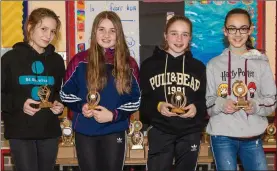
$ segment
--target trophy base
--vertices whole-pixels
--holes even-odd
[[[143,149],[130,149],[130,158],[143,159],[145,158],[145,150]]]
[[[49,108],[53,107],[53,104],[50,102],[42,102],[39,104],[39,108]]]
[[[98,105],[88,105],[88,109],[90,110],[94,110],[97,106]]]
[[[182,114],[185,113],[185,110],[180,108],[173,108],[172,107],[171,112],[178,114]]]
[[[267,140],[266,141],[266,142],[271,143],[276,143],[276,140],[274,136],[269,136]]]
[[[58,149],[57,159],[58,158],[74,158],[78,155],[76,155],[76,151],[74,146],[64,146],[60,145]]]
[[[141,145],[132,145],[131,148],[133,150],[143,149],[143,146]]]
[[[243,110],[248,108],[249,106],[249,102],[245,101],[239,101],[235,104],[236,108],[240,109],[244,109]]]
[[[65,147],[70,147],[74,146],[74,143],[72,142],[62,142],[60,145],[60,146]]]

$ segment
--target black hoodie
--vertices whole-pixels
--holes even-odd
[[[175,57],[156,47],[152,56],[144,61],[141,66],[140,73],[140,85],[142,93],[140,111],[141,117],[143,122],[148,123],[166,133],[178,135],[183,135],[191,133],[203,131],[204,122],[206,111],[205,97],[206,87],[206,78],[205,65],[198,60],[192,57],[192,53],[186,50],[185,54]],[[197,112],[194,118],[169,117],[163,116],[157,109],[158,102],[165,102],[165,92],[167,96],[168,103],[171,103],[171,95],[175,92],[173,90],[184,91],[187,98],[187,105],[192,104],[196,105]],[[167,68],[166,65],[166,56],[168,55]],[[185,55],[185,63],[183,64],[183,55]],[[164,75],[167,75],[166,80],[164,79]],[[182,69],[184,65],[184,74]],[[166,74],[164,73],[166,68]]]
[[[61,130],[58,117],[48,108],[42,109],[33,116],[23,113],[23,105],[28,98],[38,101],[40,101],[37,95],[38,87],[42,85],[48,85],[51,91],[49,101],[54,102],[55,100],[60,101],[59,93],[65,71],[64,61],[60,55],[54,52],[55,48],[51,44],[46,47],[44,53],[40,54],[27,43],[22,42],[14,44],[13,49],[3,55],[1,59],[1,104],[2,118],[4,121],[4,135],[6,139],[39,139],[59,137],[61,134]]]

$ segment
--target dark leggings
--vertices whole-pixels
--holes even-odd
[[[199,149],[201,133],[193,133],[186,135],[181,136],[168,134],[161,131],[153,127],[148,133],[149,148],[147,166],[149,171],[170,171],[172,167],[173,159],[175,159],[175,171],[194,171],[197,166],[197,161]]]
[[[58,138],[52,138],[54,139],[32,140],[11,139],[9,140],[11,151],[12,157],[14,161],[16,169],[16,171],[52,171],[54,168],[56,160],[58,149]]]
[[[113,134],[98,136],[87,136],[76,132],[75,136],[76,148],[78,160],[80,171],[120,171],[123,169],[125,156],[125,132],[113,133]]]

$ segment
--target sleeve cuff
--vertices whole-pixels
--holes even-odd
[[[113,115],[112,122],[115,122],[117,120],[118,116],[118,111],[117,110],[113,110],[112,113]]]
[[[160,113],[160,109],[161,105],[165,102],[159,102],[157,106],[157,109]]]
[[[249,100],[250,102],[251,104],[252,102],[253,108],[253,114],[259,113],[258,112],[260,109],[259,102],[257,100],[253,99]]]

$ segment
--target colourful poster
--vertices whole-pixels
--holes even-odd
[[[193,25],[193,39],[191,44],[194,57],[200,60],[206,64],[211,58],[217,56],[222,52],[225,47],[224,40],[223,28],[225,16],[226,16],[227,12],[234,8],[242,8],[247,10],[251,16],[252,21],[255,25],[255,29],[251,36],[255,46],[256,45],[255,41],[257,38],[257,1],[251,0],[244,0],[240,1],[234,0],[228,0],[224,1],[218,0],[211,1],[207,0],[202,0],[200,1],[191,1],[185,2],[185,15],[192,21]]]

